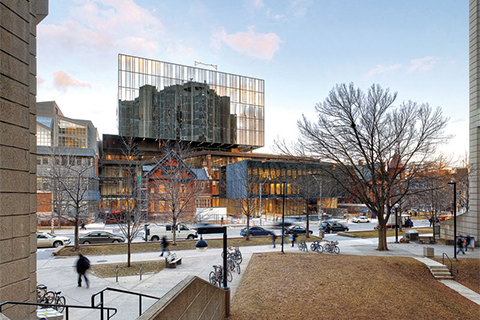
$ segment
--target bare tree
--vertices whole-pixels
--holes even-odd
[[[245,216],[247,223],[246,241],[250,240],[250,232],[249,234],[250,221],[253,215],[260,210],[259,193],[259,189],[258,189],[263,181],[257,176],[249,174],[247,161],[243,161],[227,167],[227,176],[230,180],[227,184],[227,195],[233,208],[240,214]]]
[[[120,212],[113,212],[110,207],[110,213],[106,216],[115,221],[126,240],[127,246],[127,267],[131,267],[131,244],[143,227],[141,223],[146,219],[146,213],[140,209],[146,193],[146,187],[142,181],[142,167],[145,163],[138,149],[138,146],[133,137],[121,137],[122,149],[122,160],[117,161],[118,171],[118,175],[121,180],[121,185],[117,191],[121,197]]]
[[[312,123],[305,115],[297,123],[301,138],[290,147],[284,142],[277,141],[277,146],[284,152],[301,153],[335,165],[325,172],[354,197],[367,206],[378,217],[379,229],[378,250],[388,250],[386,239],[386,224],[394,205],[401,202],[404,197],[410,190],[410,183],[419,167],[435,152],[435,147],[449,138],[443,132],[447,122],[443,116],[440,107],[434,110],[427,104],[420,104],[410,101],[402,103],[397,107],[393,107],[397,94],[383,89],[378,85],[372,85],[366,93],[350,85],[341,84],[332,89],[324,102],[316,105],[318,120]],[[345,175],[348,179],[338,178]]]
[[[196,176],[192,169],[184,163],[182,159],[189,152],[188,148],[179,144],[168,147],[164,150],[169,150],[163,158],[156,162],[155,166],[143,177],[148,185],[148,200],[150,207],[154,208],[151,214],[161,220],[165,220],[171,223],[173,234],[173,244],[176,245],[176,233],[177,225],[184,219],[192,219],[195,211],[195,197],[202,187],[201,183],[196,183]]]

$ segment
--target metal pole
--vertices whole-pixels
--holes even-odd
[[[284,253],[284,244],[285,226],[284,222],[285,214],[285,191],[286,183],[284,180],[283,185],[283,201],[282,218],[282,233],[281,237],[282,239],[281,248],[281,252]]]
[[[456,215],[457,212],[456,207],[456,182],[450,182],[447,184],[453,184],[454,193],[453,198],[453,202],[454,220],[454,259],[457,259],[457,234]]]
[[[398,240],[398,209],[396,205],[395,206],[395,234],[396,240],[395,238],[395,243],[399,243]]]
[[[224,228],[223,233],[223,273],[224,271],[223,278],[223,289],[228,289],[227,282],[227,231],[226,227],[222,227]]]

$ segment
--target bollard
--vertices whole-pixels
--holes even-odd
[[[142,279],[142,264],[140,264],[140,282]]]
[[[116,269],[116,281],[118,284],[118,275],[119,269],[117,264]]]

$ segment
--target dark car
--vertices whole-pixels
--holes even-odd
[[[265,229],[261,227],[254,226],[249,228],[249,232],[251,236],[262,236],[271,235],[272,233],[272,231]],[[247,228],[243,228],[240,233],[241,236],[246,236],[247,232]]]
[[[323,231],[325,233],[329,233],[341,231],[349,231],[349,228],[339,222],[334,222],[324,221],[319,225],[319,229]]]
[[[302,226],[296,225],[291,227],[285,230],[286,234],[306,234],[306,228]],[[309,230],[309,234],[313,234],[313,231],[311,230]]]
[[[79,243],[82,244],[90,244],[111,243],[115,243],[124,242],[125,240],[123,237],[115,235],[111,233],[103,231],[93,231],[79,237]]]

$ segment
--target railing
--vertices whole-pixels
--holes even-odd
[[[117,308],[105,307],[101,308],[101,309],[91,306],[69,305],[61,305],[61,307],[65,307],[65,316],[66,320],[69,320],[69,312],[70,308],[82,309],[99,310],[101,313],[101,319],[103,319],[103,316],[104,310],[107,310],[107,314],[108,318],[109,319],[114,316],[117,312]],[[5,301],[7,302],[0,303],[0,315],[2,312],[2,306],[7,305],[5,304],[22,305],[34,306],[47,307],[55,307],[58,305],[54,304],[48,304],[29,302]],[[110,317],[110,311],[114,312]]]
[[[100,308],[101,310],[109,308],[104,307],[104,292],[107,291],[111,291],[129,294],[133,295],[137,295],[139,298],[139,317],[142,313],[142,298],[144,297],[158,300],[161,298],[153,296],[139,293],[125,290],[107,287],[92,295],[91,300],[91,307],[96,308]],[[97,304],[95,304],[95,299],[99,294],[100,296],[100,302]],[[104,313],[102,311],[100,320],[103,320]],[[107,309],[107,316],[109,316],[109,312]]]
[[[446,253],[443,253],[442,256],[442,264],[446,265],[445,262],[445,257],[447,258],[450,263],[450,267],[449,270],[451,275],[454,276],[454,271],[457,275],[459,272],[458,268],[455,267],[452,260],[450,259]]]

